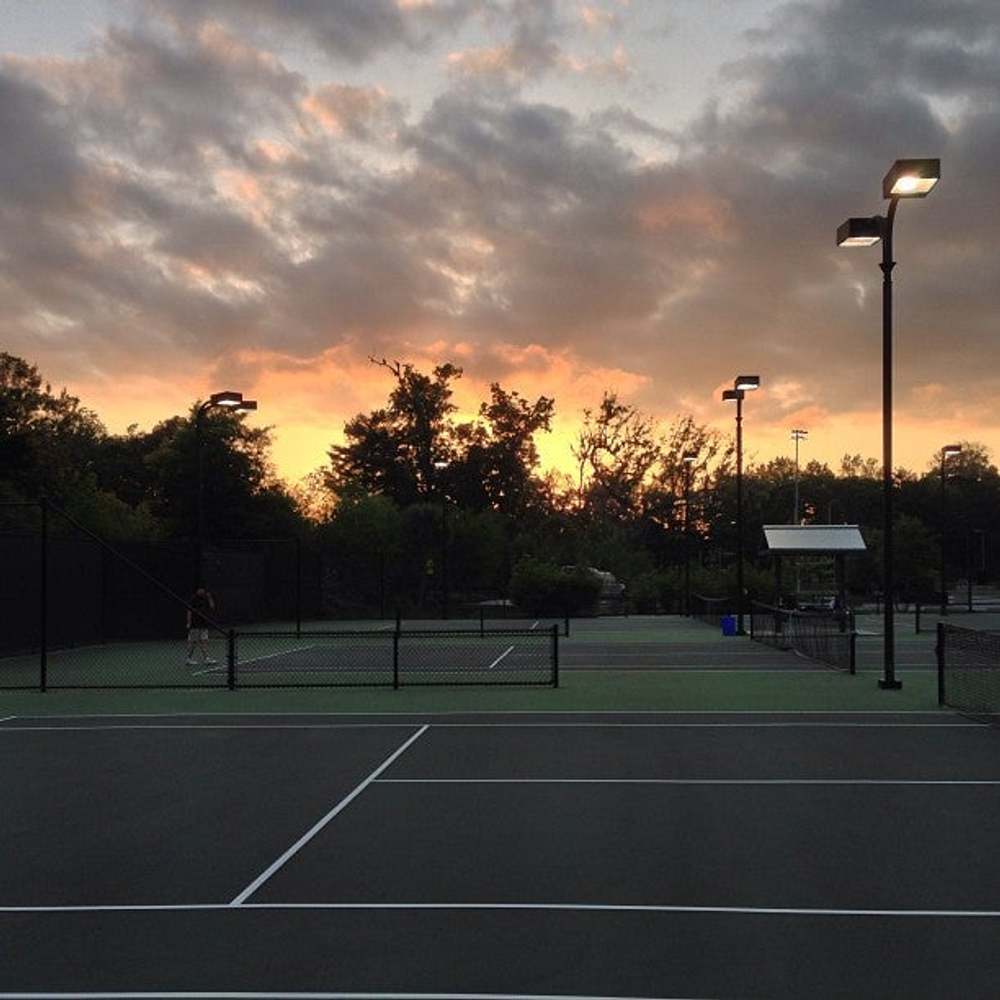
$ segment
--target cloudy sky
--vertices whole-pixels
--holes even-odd
[[[547,465],[564,465],[580,411],[609,389],[665,421],[684,411],[728,430],[733,416],[718,397],[737,372],[760,372],[766,386],[746,404],[748,450],[761,460],[790,452],[789,428],[810,429],[803,455],[836,463],[845,451],[880,455],[881,359],[879,250],[837,250],[833,234],[844,217],[880,212],[880,179],[897,156],[941,156],[943,179],[929,199],[902,204],[896,224],[896,459],[922,471],[932,451],[953,438],[973,438],[1000,452],[997,221],[1000,217],[1000,25],[996,0],[168,0],[0,0],[0,345],[39,364],[48,378],[82,396],[114,430],[151,425],[217,388],[236,388],[260,399],[259,420],[276,426],[278,470],[292,480],[321,464],[344,419],[384,400],[390,381],[366,359],[381,354],[427,367],[450,359],[466,370],[457,402],[470,412],[493,379],[524,393],[556,396],[557,432],[540,445]]]

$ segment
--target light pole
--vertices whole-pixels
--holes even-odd
[[[742,404],[746,391],[756,390],[760,384],[760,377],[756,375],[739,375],[734,381],[734,388],[723,392],[722,397],[723,401],[736,401],[737,501],[737,588],[738,592],[737,605],[737,630],[740,635],[745,634],[744,623],[744,535],[742,489]]]
[[[941,492],[941,523],[940,546],[940,576],[941,598],[940,612],[942,616],[948,615],[948,606],[946,572],[946,533],[948,525],[947,512],[947,494],[946,483],[947,479],[946,464],[947,458],[961,453],[961,445],[945,445],[941,450],[940,470]]]
[[[849,218],[837,229],[837,245],[842,246],[870,246],[882,240],[883,257],[880,266],[883,273],[882,296],[883,388],[883,586],[885,602],[884,613],[884,653],[883,676],[878,683],[882,689],[899,689],[902,685],[895,676],[893,545],[892,385],[892,270],[895,265],[893,258],[893,229],[895,214],[900,198],[925,197],[940,179],[940,161],[936,159],[903,159],[895,162],[883,179],[883,198],[889,200],[888,213],[867,218]]]
[[[448,551],[447,546],[447,495],[439,474],[444,472],[448,468],[450,463],[444,460],[434,461],[435,479],[441,501],[441,616],[445,621],[448,617],[448,583],[447,560]]]
[[[808,431],[803,429],[792,429],[792,438],[795,442],[795,461],[794,494],[793,513],[791,523],[794,525],[799,523],[799,447],[800,441],[805,439],[808,435]]]
[[[685,602],[684,606],[685,616],[690,616],[690,519],[689,515],[690,501],[690,491],[693,467],[698,458],[698,452],[689,452],[683,453],[682,460],[685,468],[684,491],[684,517],[685,585]]]
[[[213,394],[197,408],[195,415],[198,484],[197,485],[197,529],[198,533],[197,570],[196,577],[199,588],[203,582],[203,557],[206,533],[205,528],[204,491],[203,422],[205,414],[212,408],[220,408],[238,411],[251,411],[257,409],[257,402],[253,400],[245,400],[240,392],[232,391],[222,391]]]

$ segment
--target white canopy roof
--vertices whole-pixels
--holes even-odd
[[[834,554],[865,552],[866,546],[857,525],[821,525],[811,524],[809,525],[764,525],[764,532],[768,551],[777,554]]]

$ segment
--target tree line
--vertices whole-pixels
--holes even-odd
[[[543,395],[531,399],[495,381],[472,419],[460,419],[453,397],[463,369],[447,362],[425,372],[406,362],[371,359],[387,376],[385,405],[349,419],[322,466],[298,485],[283,483],[271,463],[272,428],[249,427],[243,414],[212,408],[204,417],[206,535],[211,539],[296,538],[325,552],[330,598],[346,612],[385,611],[396,606],[450,610],[515,593],[534,600],[570,567],[594,566],[612,572],[625,586],[636,611],[679,607],[683,564],[689,559],[694,590],[718,596],[733,592],[736,542],[734,447],[731,438],[684,415],[663,426],[610,391],[584,413],[572,450],[573,472],[541,472],[536,440],[551,430],[556,400]],[[55,391],[30,361],[0,352],[0,499],[32,499],[44,494],[108,540],[150,541],[194,537],[197,532],[197,399],[186,414],[168,416],[146,432],[133,425],[121,434],[110,433],[95,413],[64,389]],[[924,472],[896,469],[896,564],[900,600],[933,599],[938,579],[942,536],[951,581],[972,573],[980,584],[993,581],[994,514],[1000,503],[1000,477],[984,445],[965,441],[961,453],[948,459],[947,516],[943,515],[939,456],[932,455]],[[870,551],[849,564],[849,587],[858,598],[879,592],[882,482],[878,460],[847,453],[836,470],[812,460],[800,470],[800,517],[806,522],[860,524]],[[744,469],[744,508],[749,590],[770,600],[772,580],[759,553],[763,524],[792,520],[794,462],[784,456]],[[829,587],[829,568],[818,563],[802,567],[817,589]]]

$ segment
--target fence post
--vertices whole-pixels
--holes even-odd
[[[917,601],[915,604],[915,634],[921,634],[921,602]]]
[[[559,632],[558,625],[553,624],[552,629],[552,665],[553,687],[558,689],[559,685]]]
[[[296,614],[296,636],[300,638],[301,632],[302,610],[302,562],[301,539],[296,535],[295,540],[296,566],[295,572],[296,576],[296,594],[295,598]]]
[[[942,706],[945,704],[945,679],[944,675],[945,665],[945,635],[944,624],[938,621],[937,628],[937,640],[935,649],[937,662],[937,674],[938,704]]]
[[[481,637],[485,635],[485,611],[483,606],[481,604],[480,609],[480,633]]]
[[[856,642],[857,634],[853,627],[850,633],[850,642],[849,653],[850,657],[849,672],[853,676],[856,672]]]
[[[40,671],[39,684],[41,692],[46,692],[47,686],[48,609],[48,500],[43,496],[40,502],[41,526],[40,604]]]
[[[229,629],[227,635],[227,683],[229,690],[234,690],[236,685],[236,653],[235,630]]]
[[[400,685],[399,672],[399,645],[400,633],[398,627],[393,633],[393,688],[398,690]]]
[[[566,611],[564,617],[564,635],[569,638],[570,632],[570,615],[568,611]]]
[[[395,617],[395,632],[398,633],[401,629],[401,611],[397,606]]]

